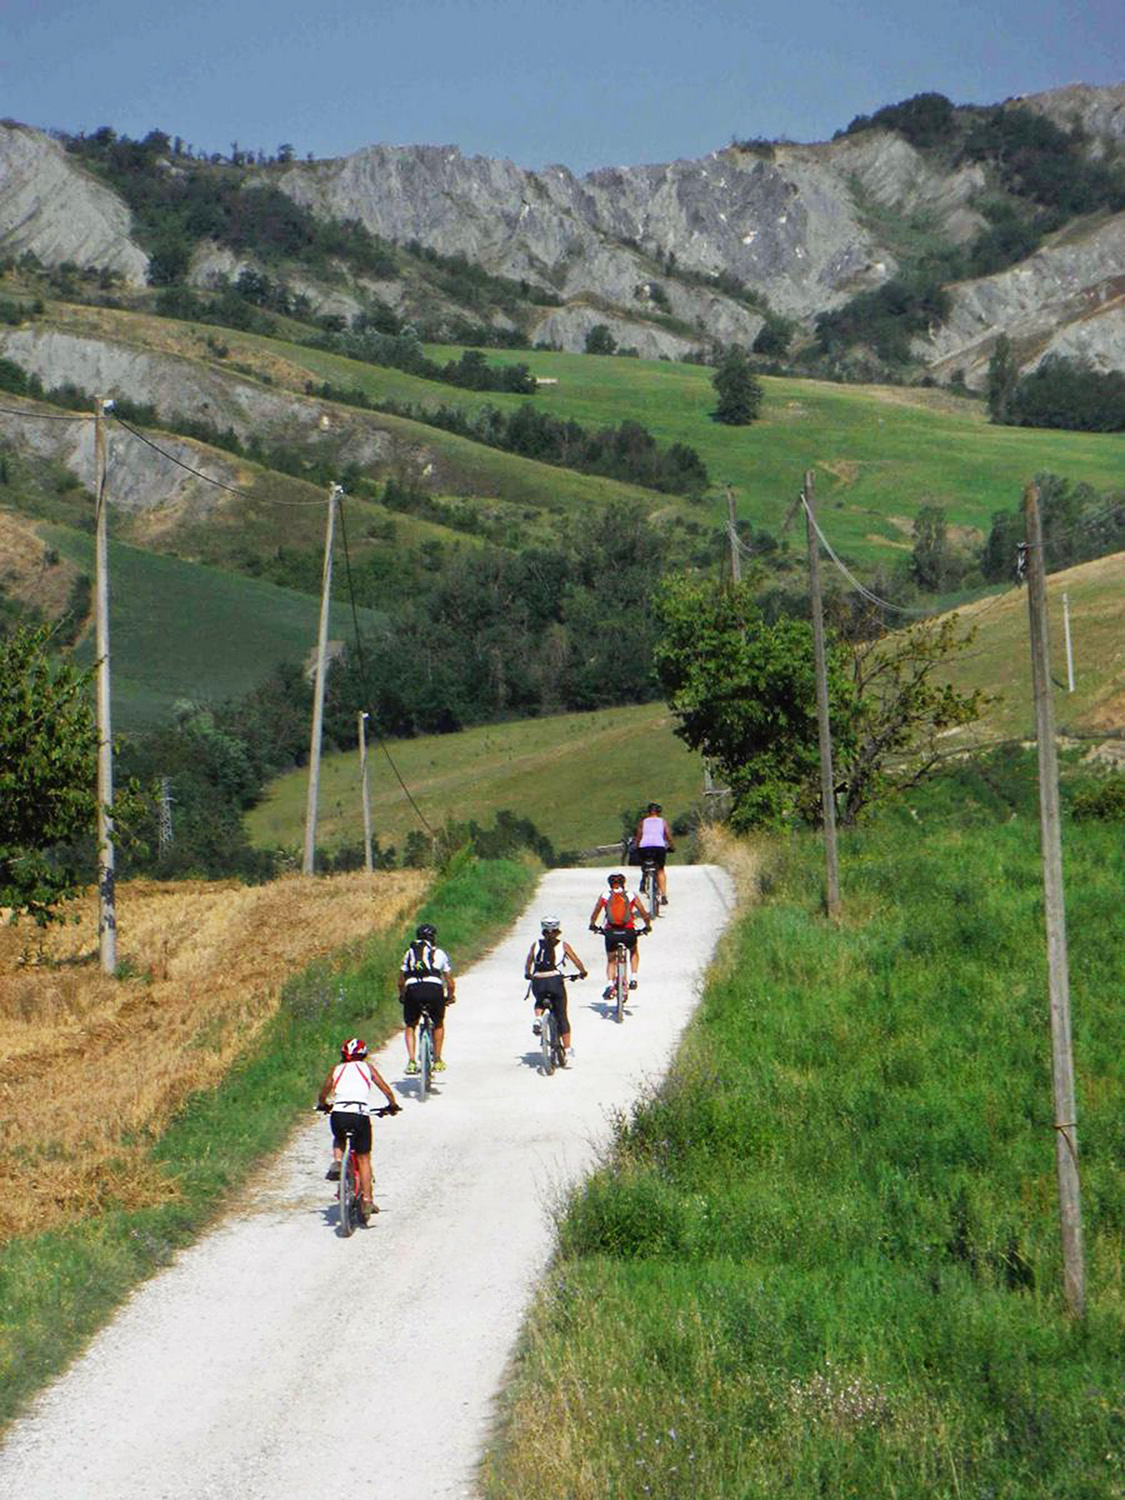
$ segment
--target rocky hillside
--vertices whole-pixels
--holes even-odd
[[[358,222],[381,241],[457,257],[523,286],[527,303],[516,320],[492,307],[484,320],[498,327],[518,326],[530,341],[581,350],[591,327],[604,322],[619,343],[647,356],[679,357],[712,342],[752,344],[769,311],[811,331],[815,317],[914,268],[920,241],[951,248],[970,244],[990,227],[984,211],[997,191],[996,173],[982,160],[957,160],[914,145],[901,130],[878,128],[876,124],[820,145],[737,143],[699,160],[597,170],[580,178],[562,165],[531,172],[508,161],[466,156],[456,147],[374,145],[343,159],[245,168],[244,187],[277,189],[319,221]],[[1051,352],[1084,355],[1101,369],[1125,369],[1122,269],[1125,264],[1125,213],[1073,214],[1028,257],[997,272],[951,285],[949,316],[914,336],[913,353],[939,380],[958,374],[980,385],[996,336],[1007,333],[1027,369]],[[21,127],[0,125],[0,254],[31,252],[45,263],[110,268],[134,286],[145,282],[149,258],[131,234],[126,206],[51,139]],[[434,284],[405,274],[393,276],[292,273],[290,283],[318,311],[349,318],[375,299],[408,319],[442,299]],[[1125,132],[1125,85],[1099,89],[1078,85],[1015,102],[1067,130],[1080,126],[1090,160],[1119,164]],[[195,244],[186,280],[200,288],[259,265],[253,251],[209,243]]]

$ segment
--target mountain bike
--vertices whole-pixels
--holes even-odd
[[[541,1051],[541,1070],[545,1076],[552,1076],[556,1068],[567,1068],[566,1050],[561,1041],[554,1006],[548,1001],[545,1010],[539,1015],[539,1031]],[[579,980],[586,976],[576,973],[568,977]]]
[[[647,857],[642,849],[641,854],[641,866],[642,872],[640,884],[641,895],[653,921],[661,915],[661,905],[656,862],[652,859]]]
[[[629,990],[630,968],[628,947],[622,942],[618,942],[612,952],[614,968],[611,984],[612,996],[614,1004],[614,1019],[618,1025],[624,1021],[625,1009]],[[638,936],[643,935],[646,929],[639,929]],[[598,930],[604,934],[607,929],[603,927]]]
[[[432,1018],[428,1009],[423,1007],[419,1021],[417,1047],[419,1071],[419,1096],[422,1101],[428,1097],[432,1084],[434,1053],[434,1031]]]
[[[368,1226],[369,1215],[364,1208],[360,1185],[357,1153],[353,1149],[353,1133],[348,1129],[345,1138],[344,1154],[340,1164],[340,1174],[338,1184],[339,1232],[342,1237],[350,1237],[357,1225]],[[398,1112],[397,1106],[386,1105],[374,1112],[379,1118]]]

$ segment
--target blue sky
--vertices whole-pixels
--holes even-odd
[[[988,102],[1073,82],[1109,83],[1125,80],[1125,20],[1118,0],[868,0],[862,5],[811,0],[765,5],[752,0],[560,0],[382,0],[233,0],[0,0],[0,115],[42,126],[88,131],[107,123],[132,136],[160,127],[207,151],[294,145],[299,155],[339,156],[370,142],[456,143],[469,153],[507,156],[528,167],[561,161],[577,169],[696,156],[726,144],[732,135],[824,140],[856,114],[930,88],[961,102]]]

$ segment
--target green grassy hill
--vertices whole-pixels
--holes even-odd
[[[316,645],[319,605],[313,596],[111,541],[110,564],[112,582],[110,623],[113,670],[113,714],[115,731],[141,729],[163,718],[178,698],[213,703],[246,693],[282,660],[304,660]],[[93,538],[62,526],[44,526],[43,535],[61,554],[88,573],[93,567]],[[331,631],[335,638],[348,639],[353,631],[350,610],[338,604],[332,608]],[[79,660],[94,660],[94,642],[88,633],[75,652]],[[371,611],[362,611],[362,622],[370,627],[376,618]]]
[[[496,810],[507,809],[531,819],[560,849],[576,850],[614,841],[621,836],[621,812],[658,797],[670,819],[699,801],[702,787],[702,762],[673,735],[671,716],[662,703],[476,727],[461,733],[390,742],[393,759],[430,825],[437,827],[450,818],[490,823]],[[357,754],[337,754],[322,760],[318,843],[327,848],[356,843],[363,837]],[[260,847],[297,847],[303,836],[307,772],[299,769],[274,781],[266,799],[247,816],[251,840]],[[373,828],[381,844],[401,846],[406,834],[420,825],[385,756],[373,749],[369,764]]]
[[[503,807],[532,819],[560,849],[589,848],[617,837],[620,810],[657,796],[672,817],[700,801],[703,767],[673,733],[673,720],[664,703],[592,713],[564,715],[474,728],[460,733],[393,742],[390,751],[428,820],[436,826],[449,817],[487,822]],[[1057,721],[1065,733],[1123,726],[1125,713],[1125,553],[1050,575],[1049,590]],[[993,698],[980,722],[949,746],[1033,735],[1026,592],[1014,590],[960,610],[966,625],[979,617],[979,636],[949,676],[959,689],[981,688]],[[327,756],[322,764],[319,842],[328,849],[355,842],[363,835],[357,758],[351,754]],[[278,779],[247,821],[252,841],[260,847],[297,847],[303,835],[307,773],[300,769]],[[398,844],[418,821],[385,758],[374,754],[371,763],[373,822],[380,842]],[[1069,594],[1076,661],[1076,691],[1068,695],[1061,619],[1063,590]]]

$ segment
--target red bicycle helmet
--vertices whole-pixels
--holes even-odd
[[[366,1042],[358,1037],[354,1037],[344,1042],[341,1047],[341,1056],[343,1061],[357,1061],[366,1058],[368,1050]]]

